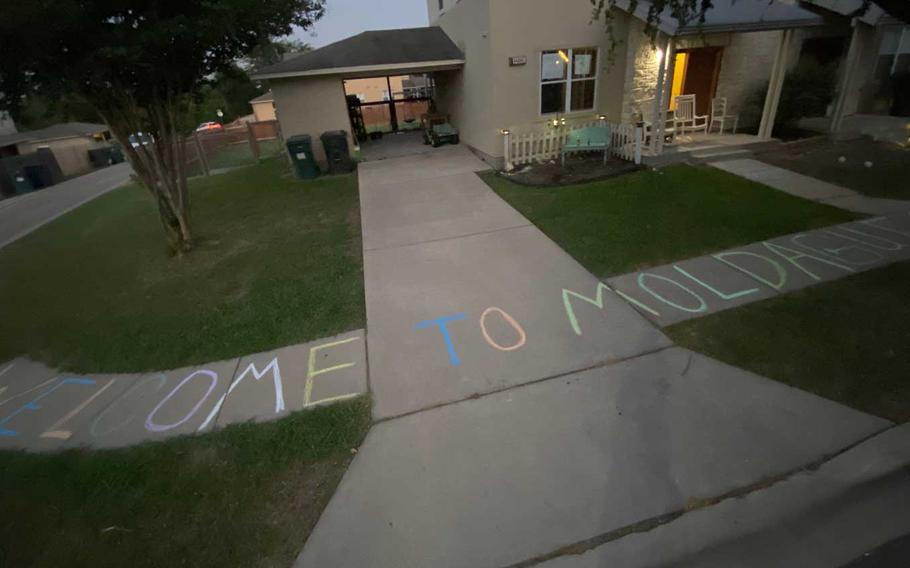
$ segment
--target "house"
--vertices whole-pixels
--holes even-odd
[[[8,134],[0,136],[0,159],[31,154],[44,147],[51,151],[64,176],[77,175],[93,168],[87,150],[104,145],[111,140],[111,134],[107,126],[102,124],[72,122],[56,124],[43,129]]]
[[[662,16],[654,42],[643,33],[649,5],[643,0],[633,7],[621,0],[608,35],[602,21],[591,22],[591,4],[584,0],[427,0],[430,27],[366,32],[263,69],[255,78],[270,80],[283,131],[288,135],[306,133],[315,137],[325,130],[351,130],[343,83],[356,79],[427,73],[432,77],[434,107],[448,116],[461,133],[461,141],[490,163],[502,166],[511,150],[509,137],[520,133],[545,131],[555,121],[557,125],[601,119],[621,126],[645,122],[644,153],[663,154],[667,117],[672,115],[676,94],[695,94],[697,114],[709,114],[713,98],[726,98],[728,114],[742,114],[748,101],[765,92],[752,123],[740,125],[755,132],[749,140],[769,140],[785,75],[805,52],[835,52],[840,63],[841,88],[851,92],[837,94],[849,102],[833,106],[832,112],[855,113],[858,66],[849,56],[857,24],[844,6],[852,0],[830,0],[831,6],[798,4],[784,0],[756,1],[716,0],[703,23],[681,24],[668,15]],[[875,51],[882,40],[880,29],[863,49]]]
[[[255,121],[271,121],[276,120],[276,114],[273,95],[271,91],[269,91],[250,100],[249,102],[253,110]]]

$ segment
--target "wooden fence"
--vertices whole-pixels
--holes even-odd
[[[577,128],[592,126],[605,126],[611,129],[612,136],[610,154],[618,158],[639,164],[641,160],[642,142],[642,127],[631,124],[612,123],[596,119],[586,121],[569,123],[556,126],[544,125],[537,130],[523,133],[504,132],[504,139],[507,169],[527,163],[555,160],[559,159],[561,151],[570,131]]]

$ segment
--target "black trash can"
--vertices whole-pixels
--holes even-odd
[[[310,179],[318,177],[321,174],[312,151],[312,141],[310,135],[294,135],[287,139],[286,145],[292,160],[297,177],[303,179]]]
[[[354,168],[354,164],[349,151],[346,132],[341,130],[324,132],[321,136],[321,138],[327,159],[329,172],[333,174],[337,174],[351,172]]]

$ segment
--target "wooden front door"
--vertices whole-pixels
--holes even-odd
[[[700,116],[709,114],[712,100],[716,93],[717,83],[720,67],[723,47],[705,47],[687,50],[687,54],[683,90],[683,94],[696,94],[696,111]]]

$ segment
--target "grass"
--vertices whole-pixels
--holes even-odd
[[[602,277],[687,258],[780,235],[848,221],[856,218],[854,214],[833,207],[804,200],[710,167],[678,165],[655,171],[643,171],[609,180],[554,188],[532,188],[516,184],[492,172],[481,175],[488,185],[593,273]]]
[[[665,330],[677,344],[754,372],[896,422],[910,421],[910,327],[910,304],[907,293],[910,276],[910,262],[904,262],[812,288],[674,325]]]
[[[0,250],[0,362],[21,353],[74,372],[128,372],[169,369],[263,351],[364,327],[365,322],[358,195],[355,174],[299,181],[291,177],[285,161],[275,158],[258,165],[217,176],[191,180],[193,224],[198,243],[196,249],[182,258],[169,256],[155,207],[146,192],[133,185],[110,192]]]
[[[87,453],[78,451],[49,455],[0,451],[0,566],[56,567],[61,566],[91,566],[95,567],[228,566],[259,567],[290,566],[314,526],[369,425],[369,400],[364,399],[299,413],[272,423],[235,425],[218,432],[128,448]]]
[[[809,145],[802,150],[789,147],[760,155],[759,160],[851,189],[872,197],[910,200],[910,147],[902,147],[892,143],[872,141],[866,138],[845,142],[825,142]],[[864,166],[867,161],[871,163],[871,167]],[[844,162],[839,161],[840,156],[845,158]]]

